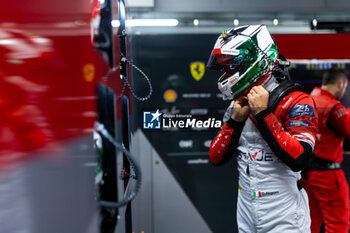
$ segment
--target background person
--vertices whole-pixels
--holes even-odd
[[[319,124],[318,132],[316,136],[316,143],[314,152],[315,156],[311,161],[309,171],[306,177],[303,181],[304,186],[308,194],[311,214],[311,227],[312,233],[319,233],[322,222],[324,222],[326,233],[347,233],[349,226],[349,195],[348,184],[341,166],[343,159],[343,145],[344,137],[350,138],[350,116],[349,112],[339,100],[343,97],[348,84],[348,79],[345,73],[340,70],[333,69],[324,73],[321,88],[315,87],[311,93],[312,97],[314,98],[319,116]]]

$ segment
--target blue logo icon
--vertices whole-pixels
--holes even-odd
[[[307,104],[297,104],[289,111],[288,116],[290,117],[294,117],[306,115],[307,116],[314,117],[314,111],[313,107]]]
[[[160,129],[161,127],[161,112],[160,114],[158,109],[157,111],[143,112],[143,128],[146,129]]]

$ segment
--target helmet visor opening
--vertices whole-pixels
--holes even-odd
[[[242,58],[238,56],[235,56],[223,54],[211,54],[211,55],[208,61],[207,66],[208,69],[219,70],[227,66],[233,65],[237,65],[237,64],[242,62]]]
[[[223,67],[225,71],[225,73],[220,77],[218,81],[220,82],[223,81],[234,74],[238,72],[242,68],[243,62],[240,62],[240,63],[233,65],[234,64],[227,66]]]

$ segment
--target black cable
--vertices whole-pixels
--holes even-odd
[[[110,133],[108,132],[103,124],[99,122],[96,122],[95,125],[96,131],[100,132],[102,136],[103,136],[114,145],[117,150],[122,151],[128,160],[131,168],[133,170],[134,174],[135,175],[130,175],[131,178],[135,179],[136,182],[134,186],[134,190],[131,191],[129,195],[122,200],[118,202],[114,202],[102,200],[99,202],[101,206],[109,208],[118,208],[123,206],[127,204],[133,200],[140,189],[141,187],[141,171],[139,165],[131,154],[124,146],[124,145],[116,141]]]
[[[125,82],[134,98],[140,101],[144,101],[148,100],[151,96],[153,91],[152,85],[147,75],[139,68],[129,60],[128,60],[126,56],[121,52],[121,60],[122,62],[126,62],[143,76],[145,80],[146,80],[149,87],[149,92],[147,96],[145,97],[141,97],[137,96],[134,90],[129,82],[125,76],[121,75],[121,77],[124,81]]]

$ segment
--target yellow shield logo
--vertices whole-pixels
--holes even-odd
[[[190,69],[192,77],[197,81],[200,81],[204,75],[205,71],[205,64],[202,62],[192,62],[190,65]]]

